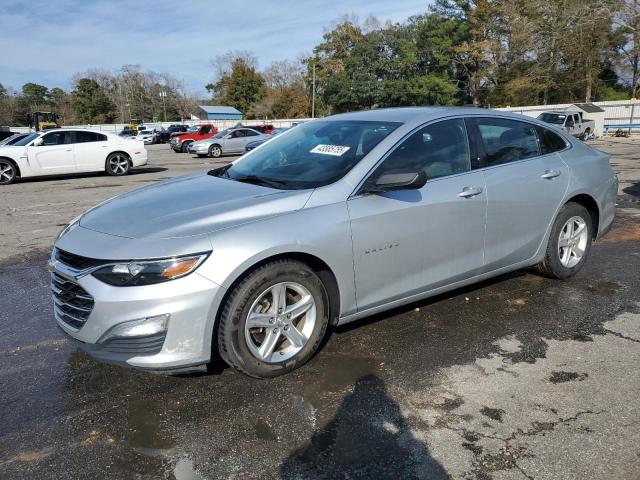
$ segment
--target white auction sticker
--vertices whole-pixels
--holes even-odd
[[[335,156],[341,156],[350,149],[350,147],[344,146],[319,144],[312,149],[309,153],[316,153]]]

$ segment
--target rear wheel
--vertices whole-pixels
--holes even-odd
[[[209,156],[213,157],[214,158],[218,158],[222,155],[222,151],[219,145],[211,145],[211,147],[209,149]]]
[[[220,355],[230,365],[248,375],[259,378],[275,377],[296,369],[308,361],[320,345],[328,324],[328,301],[324,286],[316,274],[305,264],[290,260],[280,260],[261,266],[246,276],[232,291],[223,307],[218,332],[218,343]]]
[[[537,267],[538,271],[548,276],[560,279],[568,278],[574,275],[582,268],[588,256],[591,246],[593,235],[592,219],[586,208],[579,204],[571,202],[563,206],[558,214],[551,231],[544,260]]]
[[[0,159],[0,184],[9,184],[13,183],[16,179],[17,175],[17,168],[13,162],[7,159]]]
[[[128,174],[131,166],[129,157],[123,153],[117,152],[109,155],[106,162],[106,167],[105,169],[108,174],[114,176],[122,176]]]

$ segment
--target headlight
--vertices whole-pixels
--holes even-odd
[[[148,285],[160,283],[183,277],[193,272],[207,258],[208,253],[189,256],[172,258],[168,259],[147,261],[133,261],[125,263],[114,264],[108,265],[97,270],[92,273],[94,277],[110,285],[119,286],[135,286]]]

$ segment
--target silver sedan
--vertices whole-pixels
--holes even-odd
[[[188,148],[188,152],[203,157],[209,156],[215,158],[229,154],[243,154],[248,143],[260,140],[266,140],[271,138],[271,135],[263,134],[250,128],[235,128],[222,131],[210,138],[196,142],[191,143]]]
[[[228,166],[155,184],[115,197],[72,221],[58,236],[50,260],[55,319],[60,327],[99,360],[145,369],[179,371],[204,368],[216,349],[225,361],[248,375],[265,378],[280,375],[301,366],[316,352],[329,328],[517,269],[535,265],[542,274],[563,280],[576,274],[586,262],[593,239],[603,236],[612,225],[618,182],[606,155],[537,120],[514,114],[467,108],[402,108],[344,114],[305,123],[269,141]]]

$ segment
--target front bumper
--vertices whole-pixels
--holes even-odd
[[[191,143],[188,148],[188,152],[192,154],[196,154],[203,155],[208,154],[209,146],[208,144],[199,144]]]
[[[48,266],[53,278],[62,278],[79,287],[93,299],[93,304],[83,324],[72,324],[61,309],[59,298],[54,294],[54,314],[58,326],[84,350],[97,359],[104,362],[151,370],[191,370],[209,362],[211,355],[213,324],[219,305],[225,290],[196,272],[179,279],[155,285],[135,287],[115,287],[104,283],[89,274],[80,274],[52,257]],[[141,337],[113,337],[106,339],[105,334],[116,325],[134,320],[170,314],[167,331]],[[58,284],[52,281],[52,288]]]

